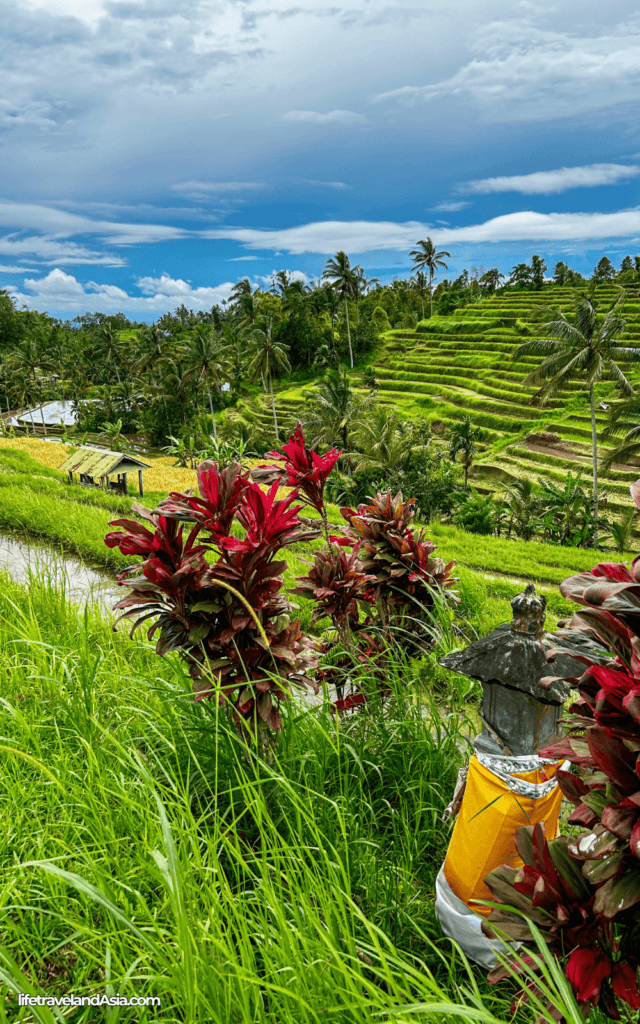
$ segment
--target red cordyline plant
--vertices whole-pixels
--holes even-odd
[[[270,484],[276,481],[283,486],[289,486],[295,489],[299,498],[318,511],[321,516],[326,542],[330,543],[324,494],[326,483],[343,451],[334,448],[320,456],[306,445],[301,423],[298,422],[295,430],[281,451],[273,450],[268,452],[266,457],[273,459],[278,465],[262,465],[253,470],[252,478],[259,483]]]
[[[457,600],[456,594],[449,590],[456,581],[450,576],[454,562],[444,563],[443,559],[432,557],[436,546],[426,538],[424,528],[416,532],[410,526],[414,516],[415,498],[404,500],[400,491],[394,497],[389,489],[385,494],[378,492],[370,504],[361,504],[356,508],[341,508],[341,514],[348,524],[346,531],[347,541],[354,545],[363,568],[371,579],[367,589],[367,600],[375,606],[384,630],[396,628],[415,632],[421,628],[421,620],[433,610],[437,596]]]
[[[576,870],[588,888],[587,893],[567,892],[550,907],[556,919],[551,948],[566,959],[565,972],[580,1003],[586,1008],[598,1006],[613,1019],[621,1019],[614,994],[635,1009],[640,1008],[638,969],[640,965],[640,556],[630,566],[601,562],[590,572],[568,578],[560,587],[563,596],[583,606],[557,634],[558,646],[548,658],[564,650],[586,666],[582,677],[565,680],[579,695],[569,708],[569,729],[566,738],[541,752],[546,756],[569,759],[575,771],[557,773],[560,789],[575,808],[568,820],[586,831],[564,840],[566,856],[557,864],[552,841],[548,849],[563,885],[576,878]],[[502,882],[520,891],[532,876],[518,878],[502,868]],[[497,892],[495,872],[485,880],[500,901],[515,906],[504,886]],[[587,912],[590,926],[581,932],[572,930],[572,923]],[[640,506],[640,481],[630,489],[635,502]],[[546,891],[544,879],[534,885],[535,892]],[[499,924],[514,937],[512,923]],[[488,920],[501,923],[494,910]],[[551,677],[540,682],[549,686],[555,680]]]
[[[418,630],[417,623],[435,606],[436,594],[445,594],[454,581],[450,577],[452,564],[433,557],[434,545],[425,539],[423,530],[415,534],[409,526],[414,514],[414,498],[404,502],[402,494],[378,493],[370,505],[361,505],[356,509],[340,509],[347,524],[339,537],[330,535],[324,494],[326,482],[342,453],[336,448],[320,456],[307,446],[300,422],[296,428],[281,450],[267,453],[277,464],[260,466],[251,473],[255,481],[290,485],[300,498],[319,512],[324,529],[325,547],[316,553],[308,575],[298,579],[293,593],[314,600],[313,623],[329,616],[347,654],[344,663],[326,665],[319,674],[337,685],[340,700],[333,703],[337,710],[346,710],[364,702],[364,694],[355,693],[343,700],[340,680],[354,661],[365,662],[373,668],[384,661],[387,645],[395,628]],[[334,645],[325,643],[324,654],[332,653]]]
[[[301,530],[294,492],[282,500],[276,499],[277,483],[266,494],[236,463],[219,472],[217,463],[205,462],[198,467],[198,494],[172,492],[153,512],[137,504],[132,507],[152,528],[123,518],[110,523],[125,532],[110,532],[104,540],[109,547],[119,547],[124,555],[139,555],[143,560],[120,573],[120,585],[131,587],[130,593],[114,607],[123,611],[120,619],[133,619],[132,633],[150,619],[149,639],[157,636],[156,650],[161,656],[174,649],[180,652],[189,667],[196,699],[215,696],[221,704],[230,706],[238,732],[246,738],[257,732],[262,736],[281,727],[280,704],[289,698],[292,683],[319,689],[309,672],[317,666],[317,644],[301,634],[299,621],[291,622],[291,607],[282,590],[286,562],[276,556],[286,546],[318,534]],[[235,521],[245,529],[242,538],[230,534]]]

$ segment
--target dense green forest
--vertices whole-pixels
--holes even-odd
[[[269,289],[254,288],[247,277],[236,283],[228,300],[204,313],[180,307],[150,325],[132,322],[123,314],[89,313],[64,322],[43,313],[17,309],[8,292],[0,292],[0,402],[7,413],[54,399],[73,400],[81,416],[75,432],[117,447],[132,443],[170,452],[186,466],[209,454],[223,461],[234,453],[260,455],[286,437],[299,418],[316,444],[340,447],[344,453],[331,486],[332,501],[357,502],[384,485],[416,495],[423,519],[442,517],[470,531],[574,545],[591,545],[599,534],[622,551],[632,528],[627,486],[635,478],[633,442],[618,458],[619,435],[632,434],[640,413],[631,396],[640,336],[637,331],[640,257],[625,256],[618,270],[605,255],[587,279],[560,261],[549,278],[541,257],[514,266],[508,280],[496,269],[473,268],[454,280],[446,278],[448,252],[438,252],[429,238],[410,253],[416,272],[409,278],[384,285],[370,278],[341,251],[328,261],[321,279],[307,285],[284,270],[276,274]],[[544,338],[554,317],[574,322],[578,301],[593,311],[592,333],[615,321],[617,350],[606,354],[600,371],[534,376],[545,357]],[[599,442],[603,473],[592,481],[594,436]],[[589,392],[595,415],[589,420]]]

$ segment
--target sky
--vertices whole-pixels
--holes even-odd
[[[318,279],[328,259],[341,249],[382,283],[411,274],[410,249],[427,236],[448,253],[446,277],[457,277],[464,269],[497,267],[505,274],[535,253],[545,258],[550,272],[559,259],[587,275],[605,253],[618,267],[624,255],[640,252],[640,2],[588,0],[352,0],[332,6],[302,0],[0,0],[3,26],[0,41],[0,284],[22,305],[66,320],[85,312],[125,313],[133,320],[150,322],[183,303],[196,311],[227,299],[234,282],[248,276],[254,286],[269,286],[273,273],[284,268],[306,281]]]

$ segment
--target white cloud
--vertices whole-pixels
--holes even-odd
[[[172,226],[157,224],[120,222],[95,219],[54,206],[32,203],[23,203],[0,200],[0,231],[5,230],[6,234],[0,236],[0,255],[15,257],[33,257],[50,264],[58,263],[115,266],[125,266],[126,260],[118,254],[96,250],[69,240],[77,236],[90,235],[111,246],[129,246],[175,240],[186,237],[188,232]]]
[[[640,233],[640,207],[612,213],[542,213],[524,211],[493,218],[483,223],[455,228],[437,228],[415,221],[400,223],[384,221],[324,221],[278,230],[267,231],[249,228],[222,228],[203,233],[205,237],[233,239],[249,249],[285,251],[293,255],[310,252],[328,255],[342,249],[352,254],[381,250],[405,250],[429,234],[438,245],[453,242],[472,242],[594,240],[609,238],[629,238]]]
[[[351,189],[353,186],[341,181],[324,181],[320,180],[304,179],[303,183],[311,186],[328,188],[338,190]]]
[[[12,266],[0,265],[0,273],[13,274],[22,274],[31,269],[24,266]]]
[[[142,294],[132,295],[117,286],[90,282],[84,285],[73,276],[56,267],[46,277],[25,279],[24,292],[13,286],[7,288],[19,304],[23,304],[32,309],[45,309],[73,314],[88,310],[112,313],[122,311],[128,314],[150,314],[155,316],[171,310],[181,303],[194,310],[207,310],[229,296],[234,285],[231,281],[211,288],[204,287],[194,288],[187,282],[163,274],[160,278],[144,277],[137,279],[138,290]]]
[[[437,212],[458,212],[471,205],[469,201],[443,201],[431,208],[432,211]]]
[[[640,81],[640,23],[636,12],[626,21],[594,27],[585,18],[590,30],[580,36],[574,24],[565,31],[537,27],[544,11],[539,8],[522,17],[488,22],[474,33],[472,45],[476,55],[448,78],[422,85],[407,85],[377,94],[373,102],[396,101],[410,105],[444,97],[469,97],[483,106],[487,117],[494,120],[545,120],[626,102],[635,102]]]
[[[284,120],[300,122],[305,122],[321,124],[332,123],[345,125],[367,123],[368,119],[362,115],[349,110],[336,109],[325,113],[309,110],[291,110],[282,115]]]
[[[224,194],[251,191],[263,188],[262,184],[254,182],[210,182],[188,181],[172,185],[172,190],[191,197],[195,196],[199,198],[213,194]]]
[[[524,194],[542,194],[559,193],[576,187],[592,187],[604,185],[612,185],[640,174],[640,167],[609,163],[602,163],[583,166],[565,167],[554,170],[535,172],[523,175],[491,177],[466,183],[462,188],[466,191],[482,194],[511,191],[515,191]]]

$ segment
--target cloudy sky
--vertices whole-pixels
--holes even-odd
[[[183,302],[192,309],[209,309],[243,275],[260,284],[282,268],[317,279],[328,257],[341,248],[382,281],[409,274],[409,249],[427,235],[450,252],[449,276],[472,266],[498,267],[504,272],[537,252],[552,266],[559,258],[587,274],[604,252],[618,265],[625,253],[640,254],[640,2],[592,0],[352,0],[332,6],[301,0],[2,0],[0,125],[0,287],[9,288],[19,303],[66,318],[88,310],[123,311],[135,319],[152,320]]]

